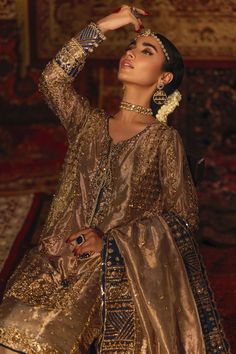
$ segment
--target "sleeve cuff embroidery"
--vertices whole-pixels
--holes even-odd
[[[84,28],[63,47],[57,54],[55,58],[56,63],[61,67],[68,76],[75,77],[81,71],[85,64],[85,60],[88,53],[93,51],[95,46],[96,48],[100,43],[106,39],[105,35],[102,33],[95,23],[91,22],[89,25]]]

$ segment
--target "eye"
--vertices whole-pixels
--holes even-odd
[[[153,54],[150,50],[146,49],[145,49],[141,52],[148,53],[150,54],[148,55],[153,55]]]

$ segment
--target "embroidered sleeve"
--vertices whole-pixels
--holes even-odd
[[[172,212],[182,219],[185,224],[191,231],[195,231],[198,227],[199,220],[198,213],[198,206],[197,193],[193,181],[183,144],[182,140],[176,129],[170,128],[167,134],[168,135],[161,148],[160,165],[161,184],[164,206],[164,212]]]
[[[39,91],[43,94],[46,101],[49,106],[59,118],[67,131],[68,137],[76,130],[81,128],[91,109],[90,103],[87,98],[82,96],[76,92],[73,86],[73,81],[85,65],[86,58],[91,51],[107,38],[104,35],[97,26],[96,23],[91,22],[89,25],[84,28],[64,45],[63,47],[56,55],[46,66],[41,75],[39,82]]]

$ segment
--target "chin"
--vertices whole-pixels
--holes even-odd
[[[123,79],[132,77],[132,74],[131,73],[127,71],[127,72],[124,70],[119,70],[117,75],[118,79],[122,80]]]

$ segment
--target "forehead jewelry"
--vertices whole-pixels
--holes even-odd
[[[141,36],[151,36],[155,38],[159,43],[164,53],[167,60],[168,60],[169,62],[170,58],[167,51],[164,46],[162,42],[159,37],[156,36],[154,32],[151,31],[151,29],[147,29],[141,32],[141,33],[137,35],[135,39],[136,39]]]

